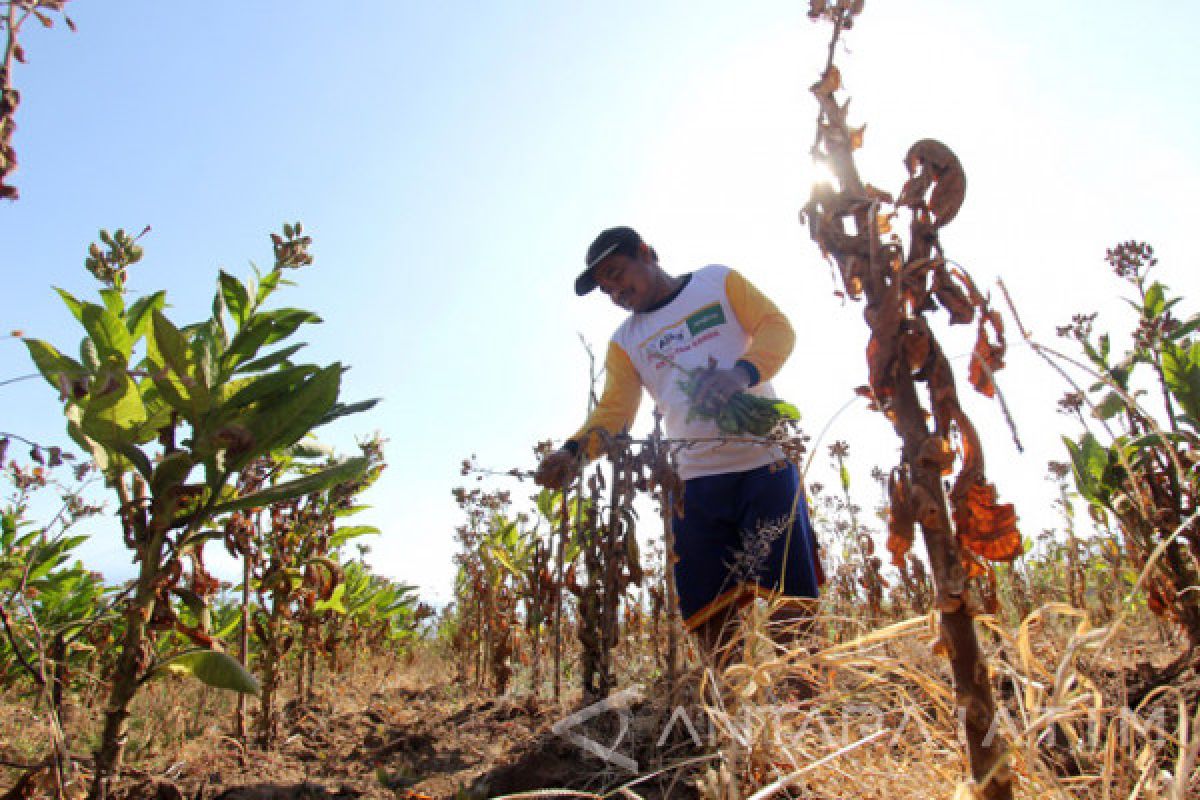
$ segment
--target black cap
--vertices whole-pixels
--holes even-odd
[[[605,259],[614,254],[624,255],[631,258],[636,257],[639,247],[643,244],[643,240],[633,228],[623,226],[603,230],[588,248],[585,258],[586,269],[575,280],[575,293],[580,296],[585,295],[595,289],[597,285],[594,275],[596,267]]]

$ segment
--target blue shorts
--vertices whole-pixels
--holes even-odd
[[[691,631],[731,604],[744,605],[759,595],[789,598],[817,598],[819,585],[815,541],[804,496],[800,493],[796,465],[786,461],[743,472],[698,477],[685,482],[683,515],[673,517],[676,586],[685,627]]]

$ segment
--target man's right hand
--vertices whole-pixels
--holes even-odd
[[[573,476],[578,460],[576,456],[566,449],[560,449],[545,456],[539,465],[534,477],[536,483],[546,488],[554,490],[561,489],[568,484]]]

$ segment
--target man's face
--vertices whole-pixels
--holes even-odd
[[[628,311],[642,311],[652,306],[657,299],[652,263],[648,254],[640,251],[635,259],[619,254],[612,255],[602,261],[594,273],[597,285],[619,307]]]

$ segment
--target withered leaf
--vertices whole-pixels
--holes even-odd
[[[864,125],[857,128],[851,128],[849,131],[849,144],[851,151],[858,150],[863,146],[865,129],[866,125]]]
[[[966,177],[960,162],[951,149],[937,140],[924,139],[912,144],[905,157],[905,165],[911,177],[902,191],[900,204],[915,208],[926,206],[932,214],[937,227],[943,226],[955,217],[965,198]],[[926,205],[923,197],[932,184],[933,189]]]
[[[952,497],[954,519],[958,541],[965,550],[990,561],[1009,562],[1022,553],[1023,547],[1020,534],[1016,524],[1017,518],[1013,504],[997,504],[997,492],[993,484],[977,480],[967,487],[965,492]]]
[[[996,387],[992,376],[994,372],[1003,368],[1006,349],[1002,319],[995,310],[990,310],[979,317],[977,337],[968,371],[968,379],[978,392],[990,398],[994,396]],[[992,336],[988,332],[990,327]]]
[[[810,91],[817,95],[831,95],[841,87],[840,71],[832,64],[819,81],[810,87]]]
[[[892,564],[898,567],[906,566],[905,556],[911,550],[914,539],[914,514],[906,480],[897,470],[893,470],[889,480],[888,535],[886,546],[891,555]]]
[[[949,312],[951,324],[966,324],[974,320],[975,308],[966,290],[955,279],[959,273],[953,276],[945,268],[944,264],[940,264],[934,271],[932,290],[939,303]]]

